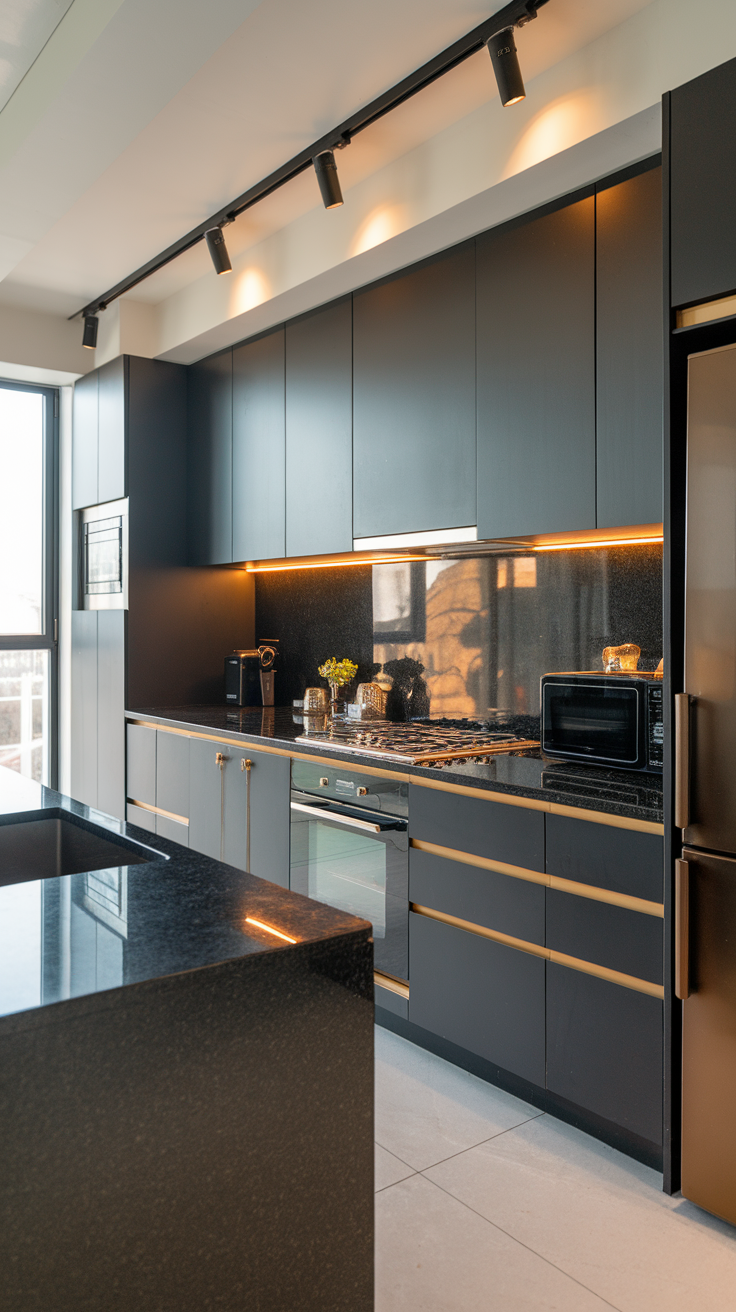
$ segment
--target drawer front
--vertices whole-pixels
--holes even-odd
[[[647,995],[549,962],[547,966],[547,1086],[549,1090],[654,1144],[662,1143],[663,1002]]]
[[[127,803],[126,810],[126,820],[130,823],[135,825],[152,833],[156,832],[156,816],[154,812],[148,811],[140,807]]]
[[[545,941],[545,890],[544,886],[410,848],[409,857],[409,897],[412,902],[520,939],[543,945]]]
[[[471,798],[411,784],[409,790],[409,829],[410,837],[471,854],[542,872],[544,868],[544,816],[542,812],[483,799]]]
[[[660,836],[554,815],[548,815],[546,830],[546,869],[548,874],[659,903],[663,901],[664,879],[664,857],[663,840]]]
[[[545,1077],[545,960],[417,914],[410,913],[410,980],[409,1017],[410,1021],[543,1088]]]
[[[548,889],[547,897],[546,945],[552,950],[621,972],[628,975],[657,984],[663,983],[663,922],[661,918],[552,889]]]
[[[189,819],[189,762],[190,740],[187,736],[159,730],[156,735],[157,739],[156,766],[156,804],[158,808]]]
[[[170,819],[161,815],[156,815],[156,833],[185,847],[189,847],[189,831],[188,826]]]
[[[127,724],[127,754],[126,793],[127,797],[156,806],[156,730],[144,726]]]

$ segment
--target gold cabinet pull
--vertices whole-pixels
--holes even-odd
[[[681,1000],[686,1000],[690,996],[689,972],[689,862],[678,858],[675,862],[675,994]]]
[[[251,773],[253,762],[249,759],[241,758],[241,772],[246,772],[246,858],[245,867],[246,873],[250,873],[250,847],[251,825]]]
[[[690,796],[689,768],[690,764],[690,696],[685,693],[675,694],[675,787],[674,822],[676,827],[685,830],[690,822],[689,810]]]

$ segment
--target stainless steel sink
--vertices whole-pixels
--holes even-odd
[[[0,824],[0,886],[23,882],[131,865],[166,859],[164,855],[130,839],[120,837],[103,828],[52,810],[41,818],[12,820]]]

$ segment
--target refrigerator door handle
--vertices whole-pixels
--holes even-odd
[[[690,783],[689,779],[690,763],[690,696],[686,693],[675,694],[675,784],[674,817],[675,827],[683,830],[687,828],[690,822]]]
[[[677,998],[683,1001],[690,996],[689,971],[689,945],[690,941],[689,924],[689,862],[678,858],[675,862],[675,991]]]

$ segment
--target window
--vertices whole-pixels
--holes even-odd
[[[52,389],[0,382],[0,764],[45,784],[56,783],[57,588],[56,516],[58,393]]]

